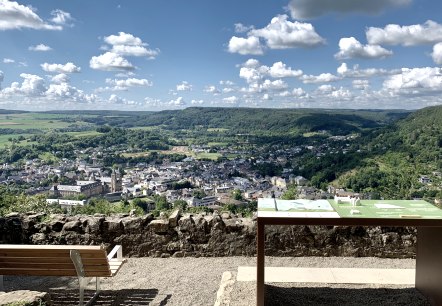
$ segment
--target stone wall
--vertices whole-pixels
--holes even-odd
[[[117,243],[123,245],[124,255],[131,257],[158,256],[164,257],[203,256],[254,256],[256,252],[256,221],[252,218],[241,218],[228,213],[208,215],[200,214],[188,215],[176,211],[169,217],[155,219],[152,215],[136,217],[126,215],[107,217],[101,215],[87,216],[70,216],[58,215],[49,217],[41,214],[30,214],[26,215],[12,214],[0,218],[0,244],[73,244],[96,245],[103,244],[110,248]],[[414,257],[416,246],[416,228],[363,227],[309,226],[266,226],[266,255],[281,256],[370,256],[400,258]]]

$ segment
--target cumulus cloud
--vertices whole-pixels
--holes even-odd
[[[417,90],[421,89],[435,91],[433,90],[442,91],[442,68],[434,67],[424,67],[422,68],[402,68],[402,73],[391,76],[383,82],[383,87],[386,89],[400,91],[409,92],[409,90]]]
[[[73,18],[72,18],[71,14],[62,10],[58,9],[51,11],[51,15],[54,17],[50,20],[54,23],[60,25],[69,25],[71,26],[70,22],[71,22],[75,19]]]
[[[442,25],[428,19],[424,24],[418,24],[406,26],[402,26],[395,24],[389,24],[383,28],[369,27],[366,32],[367,41],[371,44],[378,44],[397,45],[410,46],[424,44],[430,44],[440,42],[442,41]]]
[[[1,86],[1,82],[2,83],[4,79],[4,75],[3,71],[0,70],[0,90],[2,88]]]
[[[353,88],[363,90],[367,90],[370,86],[370,84],[368,80],[364,80],[358,79],[357,80],[353,80],[352,83]]]
[[[437,44],[433,46],[433,51],[431,55],[434,62],[439,65],[442,65],[442,43],[437,43]]]
[[[341,38],[339,42],[339,46],[340,50],[339,52],[335,54],[335,58],[340,60],[345,59],[358,58],[373,59],[384,58],[393,54],[393,52],[382,47],[378,45],[369,44],[367,45],[363,45],[357,40],[353,36],[348,38]]]
[[[365,78],[377,76],[382,76],[396,74],[401,71],[399,69],[395,69],[389,70],[381,68],[375,68],[359,69],[358,65],[353,66],[353,68],[348,68],[347,64],[343,63],[337,68],[337,72],[340,76],[344,77],[353,78]]]
[[[178,97],[177,99],[171,100],[170,100],[168,104],[172,106],[181,107],[182,107],[186,105],[186,103],[183,97]]]
[[[296,21],[292,22],[288,20],[288,16],[284,14],[273,17],[271,21],[266,27],[249,31],[248,35],[252,37],[261,37],[266,41],[266,45],[271,49],[282,49],[302,47],[309,48],[324,44],[325,40],[318,34],[316,32],[311,23],[304,23]]]
[[[193,99],[192,101],[191,99],[191,104],[194,105],[200,105],[204,103],[204,101],[202,100],[197,100]]]
[[[3,63],[7,64],[14,63],[15,63],[15,60],[8,58],[4,58],[3,61]]]
[[[236,23],[235,25],[234,23],[235,32],[238,33],[244,33],[249,31],[255,28],[253,27],[255,26],[246,26],[241,23]]]
[[[90,66],[92,69],[108,71],[117,70],[134,70],[135,68],[128,60],[121,56],[115,53],[111,52],[107,52],[103,54],[98,56],[93,56],[90,61]]]
[[[231,96],[229,97],[223,98],[223,102],[230,104],[236,104],[238,102],[238,98],[235,96]]]
[[[255,59],[249,59],[244,63],[240,69],[239,77],[245,79],[247,83],[252,83],[257,82],[268,76],[275,78],[298,77],[303,74],[303,70],[294,70],[290,67],[287,67],[285,63],[281,62],[276,62],[270,67],[265,65],[261,65],[260,62]]]
[[[274,78],[296,77],[302,76],[303,72],[304,71],[300,70],[292,70],[292,68],[291,67],[287,67],[284,63],[280,61],[281,62],[276,62],[270,67],[269,72],[270,76]]]
[[[330,73],[323,73],[321,74],[316,76],[314,75],[304,75],[300,78],[304,84],[312,83],[323,83],[334,82],[340,80],[341,78],[337,76]]]
[[[0,0],[0,30],[8,30],[28,28],[32,29],[41,30],[62,30],[62,26],[58,25],[53,25],[49,24],[41,19],[34,11],[31,7],[25,6],[13,1],[4,0]]]
[[[180,84],[177,84],[176,86],[176,90],[179,91],[191,91],[193,86],[186,81],[184,81]]]
[[[215,94],[215,95],[220,93],[220,91],[216,86],[212,85],[209,85],[205,87],[204,92],[211,93]]]
[[[354,13],[377,14],[391,7],[400,7],[405,6],[412,2],[412,0],[373,0],[369,1],[363,0],[341,0],[337,1],[323,0],[291,0],[288,6],[289,9],[293,18],[300,19],[308,19],[321,16],[328,13]]]
[[[52,48],[46,45],[42,44],[37,44],[39,45],[31,46],[29,47],[28,50],[33,51],[39,51],[44,52],[53,50]]]
[[[288,88],[288,87],[287,83],[280,79],[273,81],[267,79],[260,85],[260,89],[263,90],[271,90],[280,91]]]
[[[341,87],[337,90],[335,90],[331,92],[328,96],[336,99],[340,99],[349,100],[353,98],[353,96],[352,92],[347,89]]]
[[[229,86],[233,86],[234,84],[235,83],[229,80],[222,80],[218,83],[221,85]]]
[[[119,32],[118,35],[111,35],[103,38],[107,44],[112,45],[111,53],[112,52],[119,55],[126,56],[145,56],[153,60],[159,53],[159,49],[151,49],[147,48],[148,44],[143,42],[140,38],[128,33],[123,32]]]
[[[2,92],[6,95],[24,95],[33,97],[45,95],[44,94],[46,90],[45,83],[44,79],[37,75],[23,73],[19,76],[24,79],[21,84],[17,82],[13,82],[9,87],[4,88]]]
[[[56,84],[67,83],[69,80],[69,78],[67,74],[61,73],[56,75],[51,78],[51,82]]]
[[[115,86],[116,90],[125,90],[130,87],[148,87],[153,85],[154,84],[150,81],[146,79],[128,78],[126,79],[106,79],[106,83]]]
[[[260,42],[258,37],[252,36],[245,38],[233,36],[230,40],[228,46],[228,51],[231,53],[238,53],[242,55],[261,55],[265,52],[263,52],[263,48]]]
[[[81,68],[76,66],[76,65],[71,62],[69,62],[65,64],[51,64],[47,63],[41,64],[41,66],[43,70],[48,72],[65,73],[79,73],[81,70]]]

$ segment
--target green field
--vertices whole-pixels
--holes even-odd
[[[98,132],[94,130],[90,130],[92,131],[73,132],[68,132],[65,134],[71,135],[77,137],[84,137],[100,135],[101,133]]]
[[[22,114],[14,114],[0,115],[0,129],[10,128],[11,129],[29,129],[48,130],[52,129],[65,128],[73,124],[74,122],[66,122],[61,120],[68,119],[72,120],[72,115],[70,118],[68,115],[60,114],[31,113],[24,113]],[[78,125],[89,125],[88,123],[81,121],[74,121]]]

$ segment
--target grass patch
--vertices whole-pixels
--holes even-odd
[[[90,131],[72,132],[67,132],[66,134],[76,137],[81,137],[96,136],[102,134],[94,130],[92,130]]]

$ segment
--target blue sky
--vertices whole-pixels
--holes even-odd
[[[294,108],[390,108],[413,109],[442,104],[442,5],[439,1],[419,0],[274,0],[270,1],[234,0],[213,1],[201,0],[158,0],[142,1],[84,0],[70,1],[66,0],[16,1],[0,0],[0,108],[34,110],[78,109],[158,110],[203,106]]]

